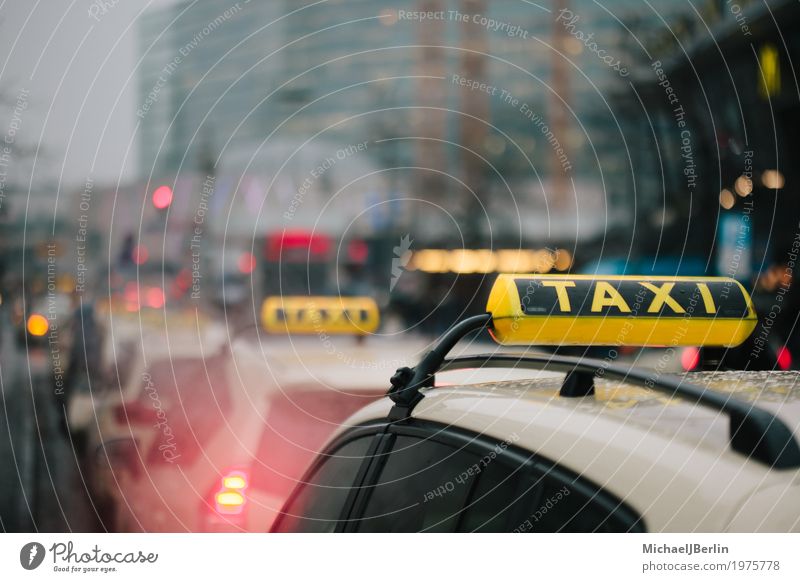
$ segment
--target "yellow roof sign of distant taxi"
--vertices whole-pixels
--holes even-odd
[[[721,278],[552,275],[499,275],[493,287],[487,305],[487,311],[492,317],[491,333],[498,343],[508,345],[620,345],[653,346],[708,345],[729,347],[739,345],[752,333],[757,321],[750,297],[742,285],[733,279]]]
[[[376,302],[371,297],[351,297],[301,296],[279,297],[267,297],[262,306],[261,316],[264,329],[272,333],[320,334],[341,335],[351,334],[363,335],[375,332],[379,324],[379,312]]]

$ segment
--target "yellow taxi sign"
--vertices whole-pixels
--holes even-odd
[[[498,343],[506,345],[605,345],[666,346],[701,345],[729,347],[739,345],[752,333],[757,321],[750,297],[742,285],[733,279],[725,278],[547,275],[499,275],[491,291],[486,310],[492,315],[492,335]]]
[[[290,297],[267,297],[263,303],[261,312],[262,324],[265,330],[272,333],[318,334],[341,335],[352,334],[363,335],[375,332],[379,324],[379,311],[375,300],[369,297],[356,297],[292,296]]]

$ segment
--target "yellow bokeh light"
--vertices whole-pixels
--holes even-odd
[[[557,271],[565,271],[569,269],[572,263],[572,257],[568,250],[562,249],[557,249],[555,253],[555,260],[554,265]]]
[[[40,337],[45,335],[49,329],[49,325],[46,319],[42,314],[34,314],[30,315],[27,321],[27,331],[33,336]]]
[[[766,44],[759,50],[759,58],[760,74],[758,79],[759,91],[762,97],[768,98],[779,94],[781,88],[780,59],[778,50],[776,46],[772,44]]]
[[[545,248],[536,250],[528,249],[456,249],[452,250],[438,249],[426,249],[413,252],[406,268],[433,274],[447,273],[462,274],[485,274],[497,272],[506,273],[547,273],[554,269],[565,271],[571,267],[573,259],[571,254],[565,249],[554,250]]]
[[[553,269],[555,261],[554,253],[547,249],[533,252],[531,259],[531,265],[530,272],[546,273]]]
[[[785,184],[785,179],[783,175],[780,171],[773,169],[769,169],[762,172],[761,180],[764,186],[769,189],[782,189]]]
[[[216,502],[221,506],[240,506],[244,504],[244,498],[242,494],[238,492],[234,491],[224,491],[216,494]]]
[[[223,478],[223,487],[227,489],[245,489],[247,485],[246,479],[240,475],[231,475]]]
[[[734,185],[734,189],[739,196],[744,197],[748,196],[752,192],[753,188],[752,180],[748,177],[743,175],[737,178]]]
[[[732,208],[735,204],[735,198],[732,192],[727,189],[723,189],[719,195],[719,202],[722,207],[727,210]]]
[[[480,266],[480,265],[473,251],[469,250],[454,250],[449,253],[448,267],[450,271],[459,274],[468,274],[476,272]]]
[[[413,268],[430,273],[437,273],[446,272],[448,267],[448,251],[432,249],[419,251],[413,254],[412,260]]]

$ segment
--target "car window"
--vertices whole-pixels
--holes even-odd
[[[253,464],[251,486],[284,498],[290,494],[332,433],[352,414],[367,404],[383,396],[386,388],[372,392],[346,393],[326,388],[298,387],[294,386],[270,396],[264,426]]]
[[[520,498],[521,483],[527,475],[527,469],[524,462],[503,461],[496,458],[493,462],[481,467],[481,473],[476,478],[477,482],[468,501],[459,525],[459,531],[476,532],[507,532],[513,530],[515,517],[520,511],[520,506],[526,503],[536,505],[535,497],[542,489],[532,489],[524,500]]]
[[[436,440],[419,436],[398,435],[374,484],[365,488],[365,507],[355,525],[356,532],[453,532],[613,532],[642,531],[643,527],[635,514],[614,497],[568,471],[534,456],[511,452],[508,443],[470,442],[467,447],[463,438],[453,438],[452,444],[447,444],[448,431],[437,428],[431,431]]]
[[[364,513],[355,529],[364,532],[414,532],[421,531],[444,532],[454,531],[473,483],[470,474],[479,461],[477,454],[431,440],[405,436],[398,436],[375,485],[370,488]]]
[[[275,526],[275,531],[284,532],[334,532],[349,494],[374,436],[368,435],[348,442],[326,457],[314,472],[306,484],[301,485],[295,497],[290,500]]]
[[[571,533],[594,532],[614,532],[641,531],[641,525],[631,512],[622,506],[620,502],[605,493],[589,487],[578,479],[564,475],[557,469],[552,469],[542,472],[536,471],[526,482],[526,490],[521,497],[520,506],[527,511],[519,516],[519,522],[512,525],[512,531],[521,532],[560,532]]]
[[[496,532],[615,532],[638,531],[642,528],[632,513],[615,498],[591,486],[579,478],[559,469],[530,459],[526,461],[522,459],[512,460],[509,454],[485,467],[481,474],[470,498],[459,526],[459,531]]]

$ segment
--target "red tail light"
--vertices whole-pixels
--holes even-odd
[[[688,372],[694,370],[698,367],[700,360],[700,349],[696,347],[691,346],[683,349],[681,356],[681,363],[683,370]]]
[[[245,492],[247,488],[249,480],[248,476],[245,472],[237,470],[230,472],[222,476],[220,487],[214,494],[214,503],[216,511],[221,514],[228,515],[234,515],[241,514],[246,503]]]
[[[777,365],[780,370],[790,370],[792,365],[792,358],[791,354],[789,350],[785,345],[778,350],[777,355]]]

